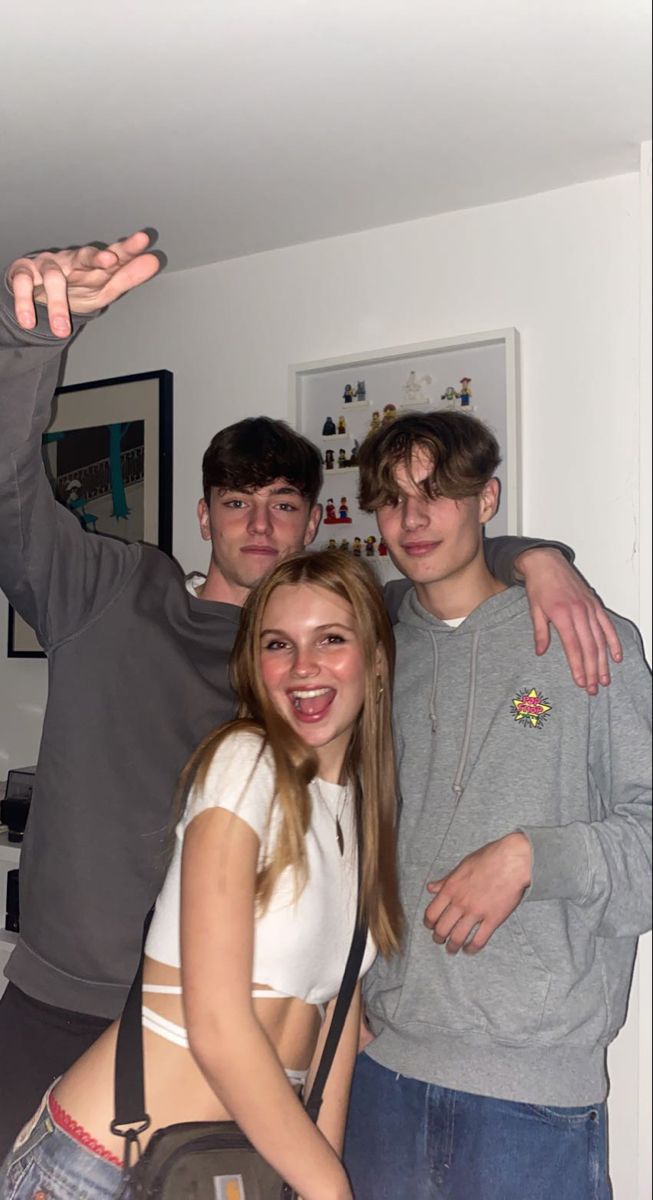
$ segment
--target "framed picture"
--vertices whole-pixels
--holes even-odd
[[[324,485],[320,497],[324,514],[316,544],[319,548],[342,547],[373,561],[383,581],[398,575],[379,536],[374,516],[361,512],[358,506],[357,450],[368,433],[406,410],[456,409],[482,419],[496,434],[503,456],[498,473],[501,483],[501,503],[488,531],[492,534],[520,533],[521,529],[518,361],[518,333],[511,328],[290,366],[290,422],[321,449],[324,468]]]
[[[162,370],[60,387],[55,392],[53,418],[42,439],[45,467],[57,501],[70,509],[88,537],[113,535],[128,541],[145,541],[157,545],[168,554],[172,553],[172,373]],[[45,657],[32,628],[10,606],[8,633],[8,657]]]

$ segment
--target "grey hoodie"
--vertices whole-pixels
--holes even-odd
[[[638,934],[650,927],[651,857],[650,680],[636,631],[628,622],[614,618],[624,649],[624,662],[612,669],[613,684],[592,698],[575,686],[558,639],[542,659],[535,655],[527,601],[521,589],[511,588],[485,601],[456,629],[427,613],[412,589],[403,600],[396,629],[398,659],[395,692],[395,714],[402,807],[399,838],[400,875],[408,928],[402,953],[385,962],[380,958],[367,979],[367,1007],[376,1038],[367,1053],[393,1071],[446,1087],[525,1103],[570,1106],[600,1102],[606,1096],[605,1049],[624,1022]],[[428,881],[443,877],[468,853],[519,828],[525,832],[533,846],[533,883],[519,906],[478,955],[448,955],[423,924]]]

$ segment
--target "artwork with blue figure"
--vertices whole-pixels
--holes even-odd
[[[118,535],[128,541],[142,540],[145,536],[144,495],[144,421],[138,420],[46,433],[43,437],[44,459],[56,498],[74,513],[86,531]]]
[[[121,451],[122,441],[129,428],[129,423],[114,423],[108,426],[109,432],[109,456],[110,482],[113,501],[113,507],[112,516],[118,520],[128,518],[130,511],[127,502],[121,464]]]

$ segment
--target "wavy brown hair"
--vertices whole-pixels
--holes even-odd
[[[328,590],[346,601],[352,609],[363,653],[365,681],[363,706],[355,724],[343,767],[344,778],[354,786],[361,866],[360,909],[379,949],[385,956],[398,949],[402,925],[395,852],[396,803],[395,766],[391,729],[391,694],[394,665],[394,641],[381,590],[369,566],[345,552],[329,551],[296,554],[281,561],[251,592],[245,604],[231,660],[231,680],[240,700],[238,719],[210,734],[199,746],[181,777],[186,793],[190,783],[202,785],[218,745],[237,730],[257,731],[263,735],[262,751],[268,746],[273,756],[276,779],[275,803],[281,810],[280,828],[272,857],[258,874],[256,891],[259,910],[264,911],[282,871],[294,868],[300,889],[306,878],[305,836],[312,816],[308,786],[319,770],[316,755],[276,710],[263,684],[260,660],[261,635],[266,605],[277,587],[307,584]]]
[[[485,424],[470,414],[445,410],[430,413],[406,412],[364,439],[359,451],[359,468],[360,474],[359,501],[361,509],[372,512],[386,504],[396,503],[399,493],[394,474],[398,466],[405,466],[410,476],[413,453],[417,449],[425,450],[433,463],[432,472],[417,486],[427,499],[433,500],[441,496],[458,499],[479,494],[494,475],[501,460],[499,445],[493,433]]]

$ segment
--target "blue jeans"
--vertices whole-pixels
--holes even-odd
[[[581,1108],[556,1108],[498,1100],[431,1085],[390,1072],[363,1053],[357,1057],[345,1143],[344,1159],[357,1200],[607,1200],[612,1196],[607,1171],[605,1106],[600,1104]]]
[[[0,1200],[32,1200],[42,1192],[48,1200],[116,1200],[122,1189],[122,1172],[117,1166],[93,1153],[56,1126],[44,1104],[33,1127],[27,1136],[21,1135],[0,1168]]]

